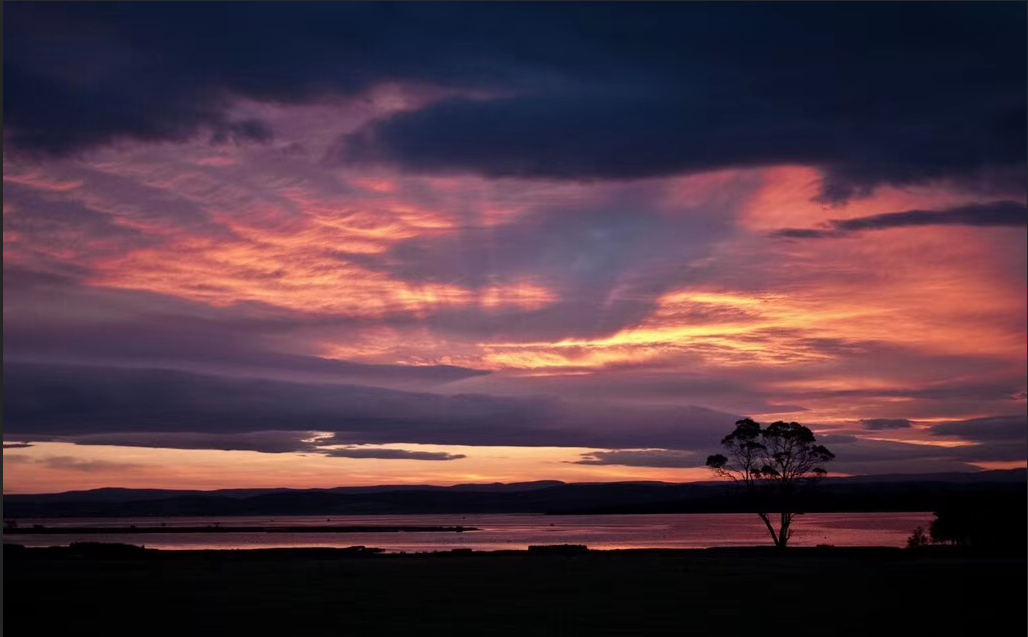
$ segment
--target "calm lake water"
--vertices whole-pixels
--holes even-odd
[[[654,548],[698,548],[765,545],[771,542],[764,527],[755,514],[689,514],[549,516],[533,514],[474,514],[470,515],[421,515],[240,517],[222,518],[130,518],[21,520],[22,527],[37,523],[50,527],[77,526],[203,526],[219,523],[224,526],[325,526],[332,525],[423,526],[473,526],[481,530],[461,533],[424,532],[410,533],[276,533],[246,532],[241,533],[123,534],[58,534],[5,536],[5,542],[36,546],[58,546],[80,541],[129,543],[159,549],[249,549],[260,548],[369,546],[396,552],[445,551],[456,548],[483,550],[523,549],[536,544],[584,544],[593,549]],[[822,513],[799,516],[794,523],[793,545],[800,546],[827,544],[838,546],[902,546],[915,527],[929,525],[934,516],[928,512],[892,513]]]

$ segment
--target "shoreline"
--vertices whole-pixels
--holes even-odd
[[[929,557],[962,558],[997,557],[1019,560],[1028,560],[1028,553],[995,549],[983,549],[950,545],[933,545],[913,549],[889,546],[799,546],[782,549],[767,545],[697,548],[638,548],[594,549],[584,545],[559,544],[531,545],[526,549],[475,550],[467,548],[431,551],[399,551],[361,545],[346,547],[285,547],[205,549],[161,549],[121,543],[83,542],[62,546],[34,547],[4,542],[4,557],[32,556],[37,557],[171,557],[178,558],[224,556],[265,558],[269,557],[322,559],[326,558],[373,557],[377,559],[400,558],[556,556],[627,557],[708,557],[739,558],[743,557],[838,558],[896,557],[913,559]]]

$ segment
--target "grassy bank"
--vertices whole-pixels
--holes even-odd
[[[925,551],[874,549],[792,549],[785,555],[766,550],[617,551],[564,555],[535,555],[522,552],[457,554],[361,556],[328,550],[154,552],[133,556],[100,558],[50,551],[5,551],[5,623],[9,630],[48,634],[126,634],[130,633],[324,635],[390,634],[623,635],[755,635],[759,633],[820,636],[844,634],[915,635],[1021,634],[1025,632],[1025,557],[983,556],[935,546]]]

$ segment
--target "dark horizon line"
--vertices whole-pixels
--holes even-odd
[[[411,491],[421,489],[443,490],[480,487],[485,488],[497,488],[540,485],[540,488],[563,486],[624,485],[665,485],[670,486],[716,484],[727,484],[724,480],[716,479],[675,482],[655,480],[625,480],[566,482],[561,480],[541,479],[537,480],[506,482],[459,483],[446,485],[420,483],[406,484],[344,485],[330,487],[238,487],[211,489],[192,489],[119,487],[115,486],[54,492],[4,492],[4,497],[32,497],[98,493],[105,492],[156,492],[176,494],[195,494],[256,493],[289,491],[300,492],[313,492],[343,490],[404,490]],[[1008,469],[984,469],[976,471],[962,471],[836,475],[828,475],[824,479],[829,481],[846,480],[903,481],[958,479],[974,476],[995,475],[1011,476],[1018,473],[1028,474],[1028,466]]]

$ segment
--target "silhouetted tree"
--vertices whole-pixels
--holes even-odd
[[[775,545],[781,549],[787,546],[791,533],[791,525],[795,515],[793,497],[801,486],[822,479],[827,473],[824,465],[835,457],[826,447],[817,444],[814,434],[809,428],[794,422],[774,422],[765,428],[750,418],[736,421],[736,429],[720,441],[727,455],[718,454],[707,457],[706,465],[719,476],[727,478],[742,485],[758,515],[765,525]],[[779,525],[777,531],[769,514],[776,509],[779,517]]]

